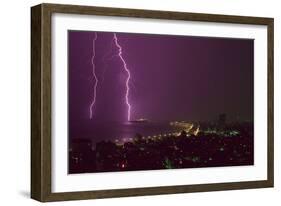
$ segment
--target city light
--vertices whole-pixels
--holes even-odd
[[[177,121],[177,123],[170,124],[173,131],[153,134],[145,136],[138,133],[137,137],[116,137],[112,140],[98,142],[94,147],[88,140],[82,141],[83,149],[77,149],[82,147],[72,144],[69,150],[70,154],[71,167],[71,171],[76,171],[76,167],[82,167],[87,162],[97,162],[91,168],[97,171],[122,171],[139,170],[141,164],[144,168],[151,167],[149,168],[163,169],[184,168],[195,167],[237,165],[249,165],[253,163],[253,140],[250,135],[252,133],[242,132],[244,127],[230,126],[221,129],[216,127],[216,125],[207,124],[206,126],[196,123]],[[95,159],[86,160],[92,157]]]

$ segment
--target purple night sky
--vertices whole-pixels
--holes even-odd
[[[131,74],[129,99],[132,106],[131,119],[146,118],[152,121],[177,120],[215,120],[220,113],[226,113],[228,119],[253,120],[253,108],[254,40],[247,39],[214,38],[168,35],[135,34],[123,33],[116,33],[119,43],[122,48],[123,55]],[[118,121],[124,122],[127,118],[127,108],[125,102],[125,85],[127,74],[124,69],[122,62],[118,56],[118,49],[113,41],[113,32],[97,32],[97,38],[95,42],[96,53],[95,57],[96,73],[99,80],[97,88],[97,95],[93,113],[93,122]],[[89,107],[93,99],[94,78],[92,72],[93,39],[96,32],[82,31],[68,31],[69,49],[69,123],[70,127],[81,124],[81,122],[89,120]]]

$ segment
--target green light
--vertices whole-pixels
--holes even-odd
[[[165,168],[168,169],[173,169],[172,162],[172,161],[167,158],[165,158],[164,163]]]

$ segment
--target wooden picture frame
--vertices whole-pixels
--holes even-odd
[[[197,192],[242,189],[273,187],[274,177],[274,165],[273,122],[274,97],[273,82],[273,51],[274,21],[272,18],[250,17],[221,15],[177,12],[144,10],[99,7],[68,5],[47,4],[41,4],[31,8],[31,197],[41,202],[73,200],[103,198],[133,196]],[[178,20],[198,22],[214,22],[238,24],[263,25],[267,26],[267,83],[268,87],[267,106],[268,123],[267,128],[267,180],[219,183],[211,184],[175,185],[143,188],[123,189],[97,190],[93,191],[65,192],[56,193],[52,192],[51,145],[51,123],[52,119],[51,106],[51,56],[51,16],[55,13],[62,13],[84,15],[93,15],[123,17],[129,17],[153,19],[159,19]]]

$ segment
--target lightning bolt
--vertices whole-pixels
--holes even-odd
[[[131,76],[129,69],[128,70],[127,65],[122,55],[122,48],[118,41],[118,39],[116,33],[113,34],[113,39],[115,44],[118,49],[118,55],[123,64],[123,67],[128,76],[127,75],[126,83],[126,87],[125,100],[127,107],[127,120],[130,121],[131,117],[131,105],[129,101],[129,97],[130,89],[129,85]]]
[[[96,101],[97,89],[98,83],[98,79],[96,73],[95,57],[96,53],[95,48],[95,43],[97,39],[97,34],[95,31],[95,35],[92,42],[92,46],[93,46],[91,62],[92,64],[92,74],[94,78],[95,81],[93,91],[94,89],[93,94],[93,99],[90,105],[89,112],[89,118],[92,119],[93,117],[93,111]]]

